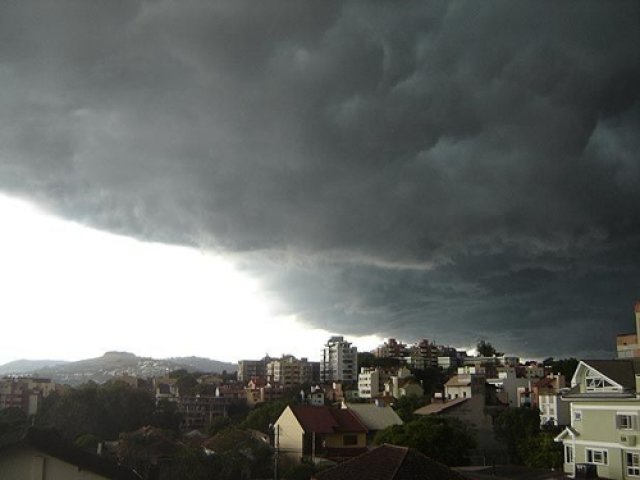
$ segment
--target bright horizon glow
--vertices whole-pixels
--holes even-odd
[[[2,322],[3,347],[0,351],[0,365],[17,359],[77,360],[101,356],[107,351],[126,351],[141,356],[162,358],[194,355],[227,362],[285,354],[317,360],[322,347],[329,337],[340,333],[308,328],[294,316],[275,316],[270,312],[275,300],[266,297],[258,281],[236,269],[231,261],[218,254],[185,247],[145,242],[97,230],[47,214],[29,203],[0,194],[0,216],[3,226],[0,254],[0,318]],[[365,337],[344,336],[364,351],[371,350],[383,340],[371,334]]]

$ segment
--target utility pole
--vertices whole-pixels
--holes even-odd
[[[278,480],[278,467],[279,445],[279,425],[275,424],[276,425],[270,424],[269,426],[272,431],[273,429],[274,435],[274,447],[275,451],[274,456],[274,480]]]

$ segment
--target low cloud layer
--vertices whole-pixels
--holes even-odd
[[[282,310],[312,325],[352,334],[374,333],[410,339],[425,337],[463,346],[485,337],[501,348],[529,355],[604,355],[613,351],[616,332],[633,330],[633,303],[640,295],[640,5],[637,1],[568,3],[540,2],[404,2],[402,6],[379,2],[328,2],[168,1],[126,2],[3,2],[0,8],[0,190],[35,200],[57,214],[108,230],[147,239],[214,249],[232,255],[281,301]]]

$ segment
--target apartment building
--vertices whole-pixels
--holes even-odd
[[[287,388],[305,383],[311,383],[319,380],[314,373],[320,369],[315,366],[316,362],[310,362],[305,358],[298,359],[291,355],[284,355],[279,359],[272,359],[267,365],[267,375],[270,381],[274,382]]]
[[[234,400],[228,397],[192,395],[186,396],[178,396],[177,401],[178,409],[182,416],[180,426],[181,431],[188,431],[196,429],[202,430],[210,426],[215,418],[227,416],[228,409]]]
[[[621,334],[617,335],[616,344],[618,358],[635,358],[640,357],[640,301],[636,301],[634,309],[635,313],[635,332]]]
[[[376,357],[381,358],[395,358],[400,359],[409,356],[409,349],[406,344],[399,341],[394,338],[390,338],[382,345],[378,347],[372,352]]]
[[[328,341],[322,350],[320,367],[321,380],[324,382],[342,382],[353,383],[357,382],[358,369],[357,358],[357,348],[349,342],[345,341],[343,336],[333,336]]]
[[[22,410],[28,415],[32,415],[36,414],[43,399],[45,398],[56,389],[56,384],[49,379],[25,377],[6,377],[0,381],[0,410],[7,408],[17,408]]]
[[[267,378],[267,365],[272,359],[268,355],[260,360],[240,360],[238,363],[237,380],[240,382],[246,382],[253,378]]]
[[[362,367],[358,376],[358,397],[365,399],[369,399],[374,398],[384,391],[384,384],[389,378],[389,374],[383,370],[377,367]]]

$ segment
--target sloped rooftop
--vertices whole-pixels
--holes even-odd
[[[330,408],[323,406],[295,405],[289,406],[305,432],[326,433],[330,433],[347,432],[352,433],[367,432],[367,428],[353,413],[348,410]]]
[[[622,359],[616,359],[612,360],[584,360],[584,363],[622,386],[626,389],[635,390],[635,375],[636,371],[640,371],[638,363],[632,360]]]
[[[415,480],[419,479],[426,480],[462,480],[466,477],[433,460],[418,451],[404,447],[386,444],[336,466],[318,473],[313,477],[317,480]]]
[[[417,415],[428,415],[437,414],[460,405],[460,404],[464,403],[470,399],[470,397],[463,397],[441,402],[439,401],[423,406],[413,412]]]
[[[374,404],[346,404],[347,408],[356,414],[356,415],[369,430],[382,430],[393,425],[403,425],[402,421],[395,411],[391,407],[385,406],[380,407]]]
[[[31,427],[25,430],[8,433],[0,437],[0,456],[4,451],[14,447],[25,446],[39,450],[55,458],[96,474],[115,480],[140,480],[141,477],[125,466],[120,465],[94,454],[89,453],[75,447],[64,440],[55,432],[47,430],[42,430]]]

